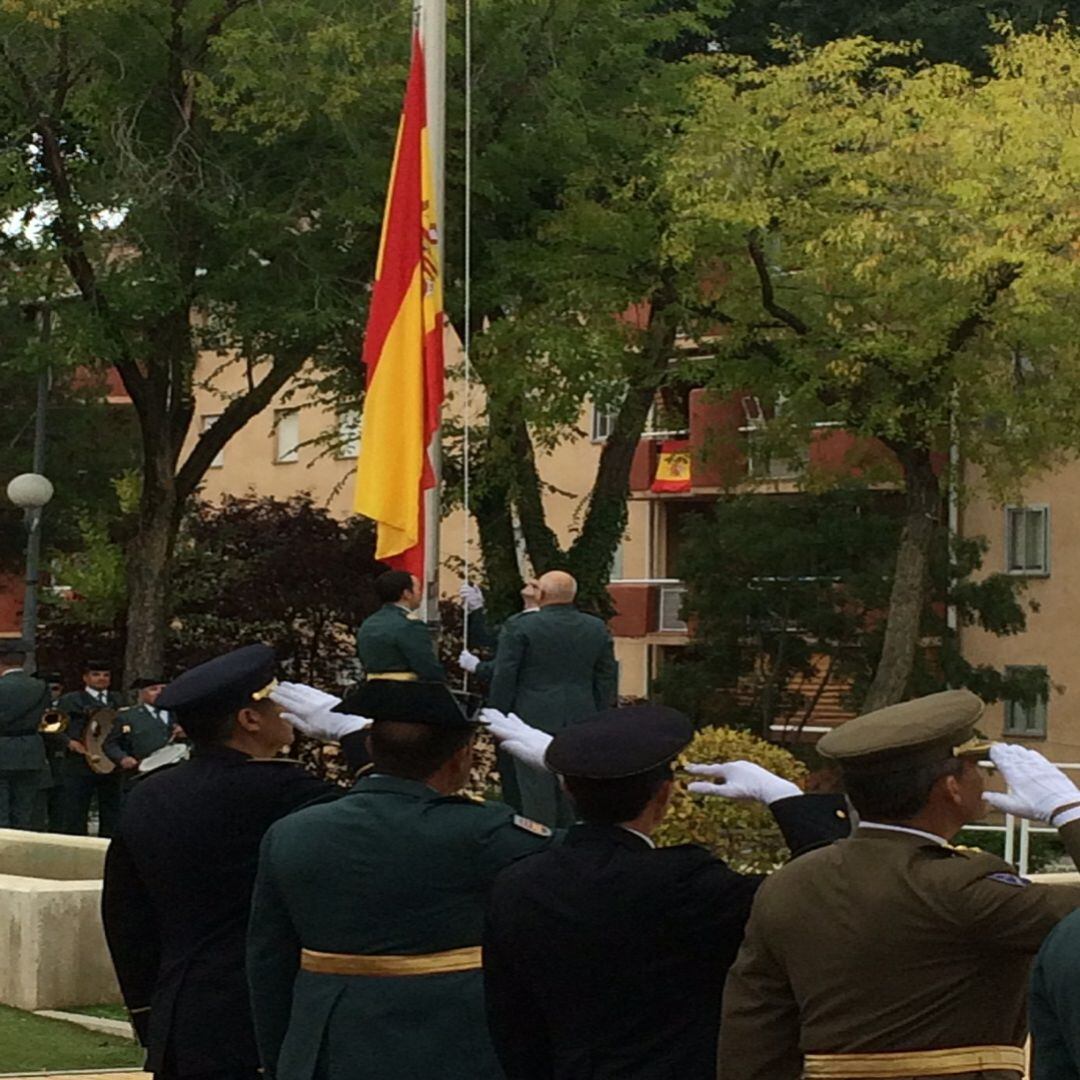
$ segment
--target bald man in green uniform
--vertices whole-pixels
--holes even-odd
[[[436,654],[431,634],[425,624],[410,616],[421,603],[421,587],[417,579],[408,572],[391,570],[382,574],[375,580],[375,589],[382,603],[381,608],[364,620],[357,633],[356,649],[367,678],[403,681],[420,680],[445,683],[445,672]]]
[[[1001,743],[990,748],[974,736],[984,703],[968,691],[949,691],[866,714],[828,733],[817,746],[822,755],[838,763],[860,824],[853,836],[808,854],[770,876],[757,895],[742,949],[725,986],[718,1069],[720,1080],[797,1080],[803,1078],[923,1080],[940,1076],[987,1080],[1016,1080],[1023,1075],[1027,978],[1032,956],[1061,918],[1080,905],[1080,886],[1031,884],[998,856],[949,845],[964,824],[985,815],[985,804],[1055,824],[1074,862],[1080,857],[1080,789],[1037,752]],[[979,760],[988,751],[1009,788],[1008,794],[984,793]]]
[[[435,1080],[503,1080],[485,1021],[480,943],[486,900],[496,874],[519,858],[547,848],[553,832],[499,804],[482,804],[456,794],[469,778],[476,727],[443,684],[374,680],[361,685],[341,706],[371,718],[370,744],[374,770],[335,803],[310,807],[271,827],[263,844],[249,930],[248,969],[260,1055],[266,1074],[279,1080]]]

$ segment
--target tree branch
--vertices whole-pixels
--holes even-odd
[[[274,396],[302,366],[309,350],[297,350],[274,360],[270,371],[252,391],[231,401],[215,423],[201,434],[177,474],[176,481],[177,503],[181,503],[192,494],[216,455],[224,448],[230,438],[270,403]]]
[[[809,327],[802,319],[778,303],[775,298],[775,293],[761,241],[760,230],[754,230],[748,235],[747,248],[758,278],[763,308],[773,317],[785,325],[799,336],[806,336],[809,332]]]

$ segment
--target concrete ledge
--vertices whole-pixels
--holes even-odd
[[[8,829],[0,829],[0,874],[65,881],[90,880],[101,880],[108,840],[95,837],[82,837]]]
[[[77,1013],[55,1010],[38,1010],[34,1015],[50,1019],[65,1021],[92,1031],[129,1039],[135,1041],[135,1036],[131,1024],[126,1021]]]
[[[120,1001],[120,996],[105,942],[100,913],[104,856],[109,842],[97,838],[64,836],[0,829],[0,954],[6,962],[0,966],[0,1002],[27,1011]]]

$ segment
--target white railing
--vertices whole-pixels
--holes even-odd
[[[1020,876],[1026,876],[1029,870],[1031,835],[1036,834],[1056,835],[1057,830],[1051,827],[1036,824],[1025,818],[1019,818],[1006,814],[1002,825],[973,825],[965,826],[965,831],[976,832],[1002,832],[1004,836],[1003,860],[1015,866]],[[1067,763],[1053,762],[1058,768],[1067,771],[1080,770],[1080,763]],[[991,767],[992,763],[987,761],[979,763],[985,767]]]

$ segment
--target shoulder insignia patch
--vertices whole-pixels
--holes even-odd
[[[553,834],[553,830],[547,826],[541,823],[523,816],[515,814],[512,819],[514,825],[523,830],[541,837],[551,837]]]
[[[1017,874],[1005,872],[995,872],[986,876],[986,879],[1017,887],[1025,888],[1031,884],[1031,881]]]

